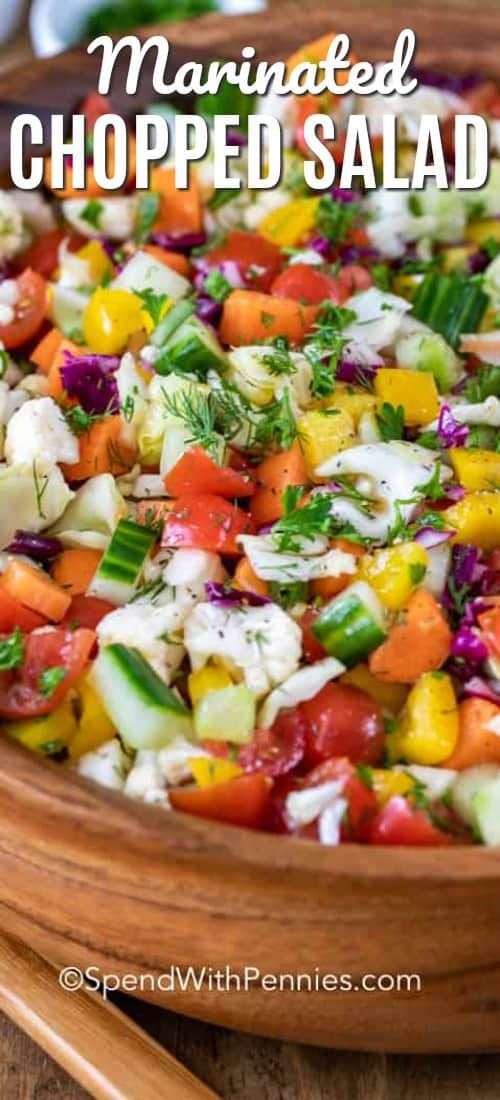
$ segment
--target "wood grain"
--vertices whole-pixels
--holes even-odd
[[[220,1024],[270,1036],[352,1049],[440,1052],[500,1049],[500,850],[378,850],[347,846],[332,850],[309,843],[233,830],[135,804],[90,784],[6,741],[0,759],[0,919],[3,926],[61,965],[97,965],[115,973],[161,973],[172,963],[182,967],[257,967],[263,972],[352,973],[357,985],[363,973],[405,973],[421,975],[421,993],[267,993],[256,985],[250,992],[213,992],[205,981],[201,991],[147,993],[156,1002]],[[249,40],[270,58],[285,54],[303,40],[332,27],[331,11],[297,3],[261,16],[227,20],[215,15],[167,29],[178,58],[228,56]],[[419,61],[495,72],[500,13],[482,7],[452,11],[426,5],[410,15],[422,41]],[[0,83],[0,97],[15,110],[22,101],[46,110],[70,109],[95,82],[96,59],[75,51],[9,74]],[[397,32],[410,18],[405,10],[354,5],[343,0],[335,9],[335,29],[350,30],[359,55],[386,56]],[[115,104],[127,107],[127,99],[116,86]],[[145,73],[144,100],[150,98]]]
[[[26,946],[0,932],[0,1008],[51,1056],[97,1100],[156,1100],[159,1096],[167,1100],[218,1100],[217,1096],[127,1016],[98,994],[79,989],[66,989],[59,983],[57,970]]]

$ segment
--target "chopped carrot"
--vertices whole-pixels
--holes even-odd
[[[314,324],[318,310],[317,306],[304,305],[292,299],[280,298],[250,290],[235,290],[229,295],[224,304],[220,332],[222,342],[232,346],[249,345],[259,342],[268,342],[276,336],[287,337],[294,346],[301,343]]]
[[[459,734],[457,743],[451,756],[442,762],[443,767],[461,770],[477,765],[493,763],[500,764],[500,737],[487,727],[493,719],[500,719],[500,707],[487,700],[475,697],[464,699],[459,705]]]
[[[301,486],[307,484],[308,480],[307,470],[299,443],[296,440],[288,450],[268,456],[255,470],[257,488],[251,502],[251,514],[257,526],[271,523],[283,516],[283,507],[282,498],[287,486]]]
[[[2,585],[10,595],[24,606],[39,613],[51,621],[58,622],[63,618],[71,602],[71,596],[38,568],[22,561],[11,560],[2,576]]]
[[[189,278],[190,270],[190,264],[186,256],[180,253],[164,249],[156,245],[149,245],[142,245],[142,250],[181,275]]]
[[[41,370],[45,373],[48,374],[61,345],[65,338],[62,332],[57,327],[52,327],[39,342],[30,356],[30,360]]]
[[[422,588],[413,593],[403,614],[403,621],[397,623],[390,629],[388,639],[369,656],[369,667],[371,672],[385,681],[401,683],[413,683],[424,673],[440,668],[449,655],[452,634],[441,608],[432,594]]]
[[[72,464],[61,464],[61,468],[64,475],[69,481],[80,481],[104,473],[110,473],[119,477],[133,465],[135,454],[129,445],[125,445],[120,438],[123,428],[123,424],[120,414],[105,417],[102,421],[94,422],[88,431],[79,437],[80,454],[78,463]]]
[[[75,356],[82,356],[82,348],[67,338],[62,337],[54,352],[52,362],[48,369],[47,386],[47,394],[60,403],[67,404],[75,403],[70,399],[65,398],[65,392],[60,372],[60,368],[64,365],[65,359],[64,353],[68,352]]]
[[[478,616],[478,622],[486,644],[493,655],[500,658],[500,605],[495,605]]]
[[[311,580],[311,593],[315,596],[319,596],[326,600],[331,598],[341,591],[354,580],[354,574],[342,573],[335,577],[324,577]],[[331,541],[331,549],[337,549],[356,558],[363,556],[365,550],[362,546],[348,540],[339,539]]]
[[[197,181],[193,172],[188,189],[182,190],[177,189],[175,183],[175,169],[171,167],[164,168],[159,167],[152,169],[151,178],[151,190],[160,193],[160,207],[159,214],[154,226],[155,231],[163,231],[175,233],[180,235],[187,232],[199,232],[202,228],[203,222],[201,198]]]
[[[89,548],[74,548],[64,550],[55,560],[51,569],[51,576],[58,585],[72,596],[80,595],[85,593],[98,567],[103,554],[100,550]]]
[[[162,522],[170,511],[174,508],[176,501],[171,499],[146,499],[138,502],[136,512],[136,517],[137,523],[153,527],[157,524]]]
[[[258,577],[254,571],[247,557],[243,556],[239,561],[236,567],[232,583],[234,588],[252,592],[258,595],[264,596],[268,595],[268,587],[265,581]]]

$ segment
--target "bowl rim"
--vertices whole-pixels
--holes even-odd
[[[388,880],[397,877],[402,881],[430,879],[443,883],[500,879],[500,849],[469,845],[429,848],[360,845],[347,843],[331,847],[306,839],[226,825],[198,817],[144,804],[97,784],[31,751],[3,734],[0,774],[3,784],[12,783],[13,802],[38,804],[41,821],[48,800],[73,811],[103,837],[114,825],[134,835],[136,841],[145,849],[153,840],[172,854],[171,840],[176,842],[176,851],[198,863],[230,858],[235,863],[263,871],[296,871],[309,878],[319,874],[348,879]],[[54,56],[34,59],[30,69],[35,78],[52,71],[56,78],[63,73],[66,61],[80,59],[83,81],[89,91],[97,66],[81,45]],[[186,39],[197,40],[197,26],[205,24],[215,33],[209,52],[216,50],[217,32],[227,27],[228,17],[216,12],[186,22],[167,24],[167,35],[175,50],[177,43],[186,58]],[[12,102],[15,111],[27,108],[11,97],[12,84],[27,71],[24,64],[9,70],[0,76],[0,97],[5,96],[3,104]],[[264,11],[230,17],[231,29],[239,24],[243,36],[257,24],[264,26],[266,15]],[[468,15],[465,8],[443,9],[444,22]],[[478,13],[488,19],[495,15],[500,30],[500,10],[483,5],[478,6]],[[421,24],[430,13],[435,14],[435,6],[425,1],[419,8],[418,18]],[[329,9],[316,9],[313,23],[330,21]],[[166,28],[151,25],[138,33],[143,38]],[[281,7],[281,13],[301,11],[303,5],[290,3]],[[459,50],[455,62],[447,62],[451,70],[464,71]],[[340,19],[350,9],[350,0],[339,0]],[[354,7],[354,14],[359,17],[362,5]]]

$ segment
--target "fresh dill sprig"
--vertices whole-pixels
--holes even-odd
[[[272,344],[273,350],[266,353],[262,358],[264,364],[271,375],[292,375],[296,373],[297,368],[293,360],[289,350],[289,342],[287,338],[278,336],[273,339]]]
[[[163,393],[164,408],[168,414],[182,421],[190,434],[188,442],[200,446],[209,453],[214,460],[218,461],[220,454],[220,436],[216,428],[216,414],[213,401],[210,394],[203,393],[193,388],[170,395]]]
[[[46,516],[43,510],[43,499],[49,483],[49,475],[45,474],[39,475],[37,468],[37,460],[34,458],[32,467],[33,471],[33,477],[38,514],[41,519],[46,519]]]
[[[252,440],[253,445],[264,448],[274,445],[283,450],[288,450],[296,438],[301,436],[292,410],[289,391],[285,389],[281,397],[265,407],[255,419]]]

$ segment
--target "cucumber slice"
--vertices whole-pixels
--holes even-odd
[[[155,371],[160,374],[168,374],[174,371],[197,375],[200,379],[205,379],[210,370],[222,371],[226,370],[226,357],[214,335],[197,318],[192,317],[179,326],[172,335],[162,346],[162,353],[154,364]]]
[[[83,343],[83,315],[90,299],[90,292],[63,286],[52,284],[50,306],[52,320],[55,326],[60,329],[64,336],[78,343]]]
[[[449,392],[458,380],[462,369],[461,362],[453,350],[439,333],[413,333],[399,340],[396,346],[396,359],[399,366],[404,368],[432,373],[441,392]]]
[[[250,742],[255,727],[256,703],[254,694],[244,684],[211,691],[204,695],[196,705],[194,715],[194,726],[197,737],[202,740],[207,739],[225,741],[238,744]]]
[[[371,588],[362,580],[347,587],[325,607],[312,626],[313,633],[321,643],[327,653],[335,657],[345,665],[351,667],[366,658],[370,652],[382,643],[386,636],[383,608]]]
[[[129,520],[121,519],[115,530],[110,543],[101,561],[98,569],[88,589],[90,595],[97,596],[118,605],[123,605],[131,598],[140,579],[145,562],[156,539],[156,534],[145,526],[137,524]]]
[[[106,711],[126,744],[134,749],[162,749],[178,736],[189,737],[192,733],[190,714],[186,707],[164,683],[138,651],[117,643],[102,648],[92,668],[91,679]]]
[[[453,787],[453,806],[458,815],[469,825],[476,825],[476,817],[474,801],[477,794],[484,787],[500,778],[500,768],[494,764],[485,764],[465,769],[459,773]]]
[[[170,299],[178,300],[190,291],[191,287],[188,280],[144,251],[138,250],[126,264],[116,278],[110,284],[113,289],[125,289],[133,292],[140,293],[149,289],[156,295],[165,295]]]
[[[413,314],[443,336],[454,349],[459,345],[461,333],[471,333],[476,332],[488,305],[488,297],[478,285],[456,274],[446,275],[432,273],[425,276],[418,288],[412,302]]]
[[[174,333],[187,318],[193,315],[195,310],[194,303],[190,300],[182,300],[171,307],[166,315],[160,322],[152,334],[150,339],[151,345],[161,349]]]

